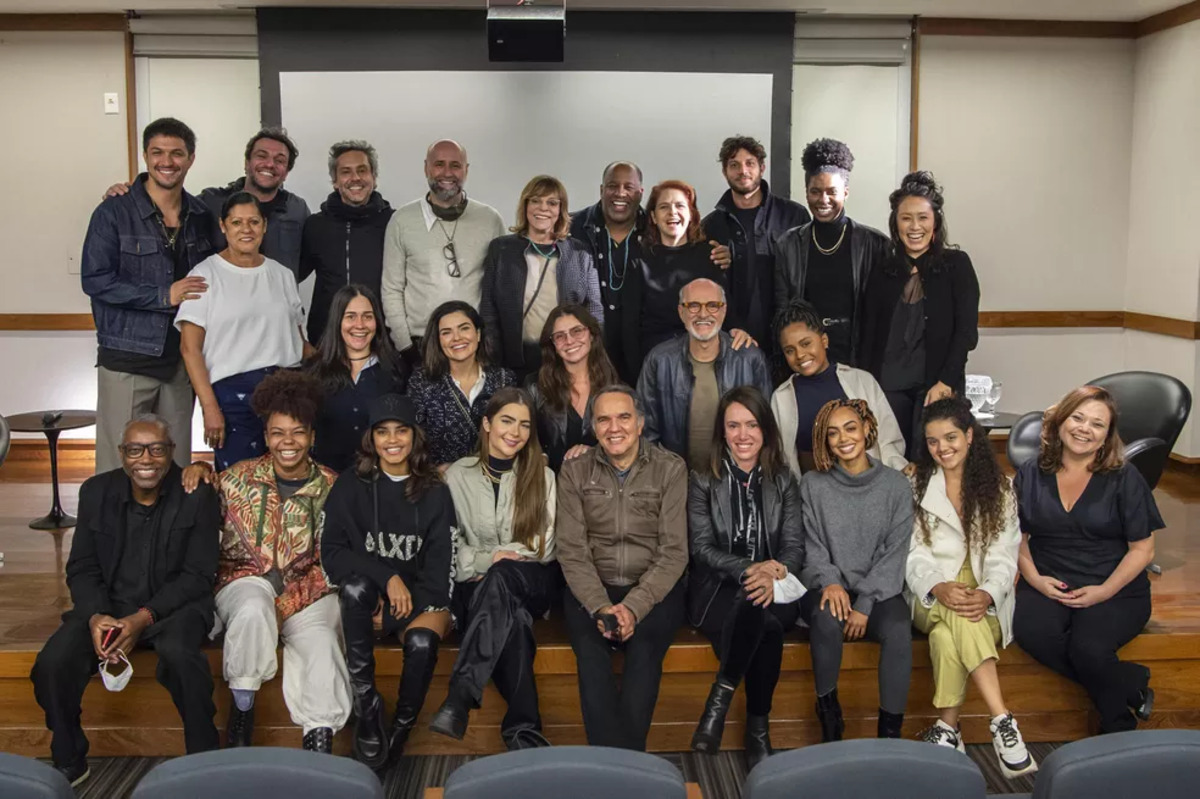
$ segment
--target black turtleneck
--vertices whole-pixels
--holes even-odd
[[[827,325],[830,359],[849,364],[851,353],[851,332],[854,321],[855,295],[849,231],[846,227],[849,218],[844,214],[832,222],[812,221],[812,235],[808,255],[808,265],[804,288],[805,299],[812,303],[823,318],[845,321]],[[818,247],[828,251],[841,240],[835,251],[826,256]]]
[[[502,459],[494,457],[489,454],[485,468],[485,473],[487,473],[491,481],[494,493],[494,500],[498,502],[498,498],[500,489],[500,481],[505,474],[513,469],[514,459]]]
[[[825,370],[809,377],[797,373],[792,376],[792,386],[795,397],[797,417],[797,426],[794,444],[801,466],[806,462],[811,463],[811,455],[813,448],[813,424],[820,409],[829,401],[848,398],[837,376],[837,364],[831,360]]]

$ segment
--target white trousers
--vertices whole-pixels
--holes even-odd
[[[255,575],[235,579],[216,594],[216,606],[220,627],[224,627],[223,667],[224,677],[231,689],[257,691],[263,682],[273,679],[277,672],[277,646],[282,638],[284,664],[283,695],[293,723],[303,728],[304,733],[320,727],[329,727],[335,732],[345,725],[350,715],[352,704],[348,673],[343,652],[339,602],[336,594],[328,595],[285,620],[280,631],[277,619],[274,590],[266,579]]]

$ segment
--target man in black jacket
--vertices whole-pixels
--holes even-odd
[[[182,718],[188,753],[217,749],[218,737],[214,722],[213,683],[208,660],[200,649],[214,621],[213,589],[218,560],[220,511],[215,492],[205,484],[189,495],[182,489],[180,468],[171,462],[174,446],[164,419],[144,415],[128,423],[120,446],[123,468],[96,475],[85,482],[80,490],[78,520],[65,574],[74,607],[62,616],[63,622],[38,655],[31,674],[37,701],[45,712],[54,765],[74,786],[88,777],[88,741],[80,722],[81,700],[89,680],[103,662],[108,673],[120,676],[123,662],[137,645],[152,647],[158,655],[157,679],[167,688]]]
[[[375,189],[378,166],[376,150],[366,141],[351,140],[335,143],[330,149],[328,166],[334,190],[321,205],[321,211],[309,217],[304,226],[301,249],[299,281],[316,272],[316,278],[307,325],[308,340],[316,347],[326,326],[333,295],[342,287],[350,283],[362,284],[380,296],[383,261],[384,234],[394,209]]]
[[[771,194],[769,184],[763,179],[767,151],[757,139],[739,135],[725,139],[718,155],[729,189],[717,202],[715,210],[704,218],[703,227],[708,237],[728,246],[731,250],[732,262],[728,277],[730,307],[728,311],[730,327],[744,329],[762,346],[776,350],[770,328],[774,302],[773,275],[775,264],[773,241],[790,229],[809,222],[811,218],[804,206],[787,198]]]

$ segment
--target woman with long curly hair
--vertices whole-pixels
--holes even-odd
[[[906,440],[908,458],[915,461],[921,449],[921,415],[924,407],[937,399],[964,391],[967,356],[978,343],[979,284],[970,259],[964,251],[949,245],[942,190],[928,171],[908,173],[890,197],[891,256],[869,278],[864,298],[861,365],[875,376],[886,394]]]
[[[1014,629],[1016,642],[1037,661],[1084,686],[1099,714],[1101,732],[1130,730],[1150,715],[1154,698],[1148,667],[1118,659],[1117,651],[1141,632],[1151,615],[1150,583],[1144,571],[1154,558],[1154,531],[1165,527],[1151,491],[1137,469],[1123,461],[1116,406],[1106,389],[1085,385],[1069,393],[1044,415],[1040,455],[1021,466],[1014,481],[1022,536]]]
[[[989,711],[993,743],[1002,772],[1011,779],[1038,769],[1027,750],[1018,726],[1003,701],[997,672],[998,648],[1011,642],[1017,557],[1020,541],[1014,496],[1008,479],[1001,471],[985,432],[972,415],[968,401],[946,397],[925,408],[923,427],[925,445],[919,454],[913,479],[916,516],[906,567],[906,594],[917,630],[928,635],[935,687],[933,702],[941,717],[920,735],[927,742],[964,751],[958,720],[969,677],[976,685]]]
[[[809,591],[802,600],[801,612],[808,622],[819,718],[823,741],[840,740],[845,729],[837,692],[843,642],[866,638],[880,644],[878,737],[899,738],[908,695],[912,661],[910,613],[902,595],[907,546],[912,533],[913,509],[911,486],[901,472],[886,467],[868,453],[876,442],[878,425],[869,405],[862,399],[841,399],[829,401],[817,414],[813,435],[814,469],[801,477],[802,516],[805,536],[805,559],[799,580]]]
[[[341,619],[356,721],[353,749],[356,758],[372,768],[380,768],[400,754],[422,706],[436,665],[439,644],[451,628],[452,565],[456,519],[452,499],[428,453],[425,433],[417,423],[416,410],[409,398],[390,393],[373,399],[369,406],[369,430],[362,436],[357,466],[342,473],[332,489],[327,503],[321,553],[327,575],[338,584]],[[377,632],[402,641],[404,657],[394,715],[389,732],[384,726],[384,702],[376,687],[374,647]]]

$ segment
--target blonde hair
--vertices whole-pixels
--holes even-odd
[[[830,471],[837,459],[829,444],[827,430],[830,419],[834,412],[842,408],[849,408],[857,414],[867,429],[865,447],[868,451],[875,445],[877,438],[878,424],[866,401],[861,399],[839,399],[828,402],[819,410],[813,425],[813,459],[816,470],[823,472]]]
[[[559,217],[555,224],[553,234],[556,241],[568,238],[570,234],[569,204],[566,188],[557,178],[547,175],[538,175],[531,179],[522,190],[517,208],[516,225],[509,228],[510,232],[523,236],[528,234],[529,226],[526,209],[530,200],[541,197],[556,195],[560,201]]]

